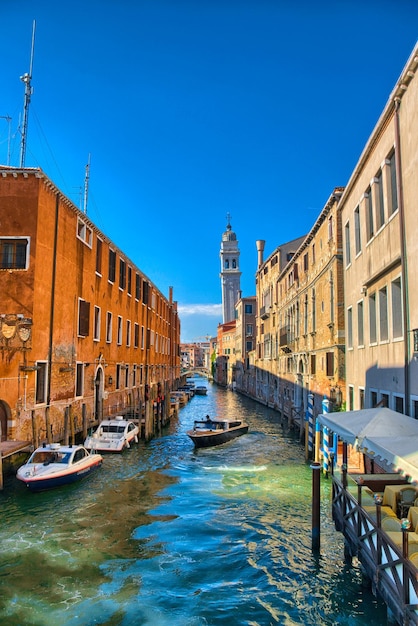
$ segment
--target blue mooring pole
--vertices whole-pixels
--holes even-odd
[[[310,466],[312,470],[312,551],[319,551],[320,547],[320,474],[321,464],[318,462],[313,462]]]

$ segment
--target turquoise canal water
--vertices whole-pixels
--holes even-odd
[[[283,428],[278,414],[241,396],[209,385],[208,396],[195,396],[162,435],[148,444],[141,443],[121,455],[106,456],[102,469],[82,483],[33,495],[13,477],[8,478],[0,498],[1,541],[0,554],[0,625],[81,626],[93,625],[160,626],[242,625],[262,626],[386,624],[386,609],[363,587],[359,567],[344,564],[342,535],[335,531],[329,513],[330,481],[322,481],[322,519],[320,556],[311,552],[311,470],[304,460],[304,450],[294,436]],[[185,431],[208,412],[212,416],[244,416],[250,425],[249,434],[221,447],[195,451]]]

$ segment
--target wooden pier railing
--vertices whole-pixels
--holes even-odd
[[[363,571],[370,580],[374,594],[378,594],[384,600],[393,619],[402,626],[418,625],[418,570],[407,557],[408,553],[408,530],[403,530],[400,534],[403,543],[396,542],[380,528],[380,513],[377,509],[374,515],[371,507],[367,507],[369,513],[361,506],[358,500],[343,485],[338,477],[334,475],[333,480],[332,515],[337,530],[343,533],[345,540],[345,555],[350,558],[356,556],[362,565]]]

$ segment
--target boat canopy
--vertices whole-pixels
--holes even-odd
[[[393,470],[409,476],[414,482],[418,482],[418,420],[384,407],[370,409],[324,414],[318,416],[317,421],[322,427],[326,427],[338,435],[339,439],[352,445],[361,451],[389,465]]]

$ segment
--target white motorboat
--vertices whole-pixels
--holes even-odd
[[[139,427],[133,421],[124,419],[123,416],[116,416],[115,418],[102,421],[94,433],[86,438],[84,445],[87,449],[102,452],[122,452],[125,448],[129,448],[133,442],[138,443],[139,433]]]
[[[87,449],[81,445],[71,445],[65,446],[58,443],[50,443],[37,448],[32,454],[26,463],[17,470],[17,478],[24,483],[32,491],[40,491],[68,484],[80,480],[102,465],[102,455],[89,453]]]

